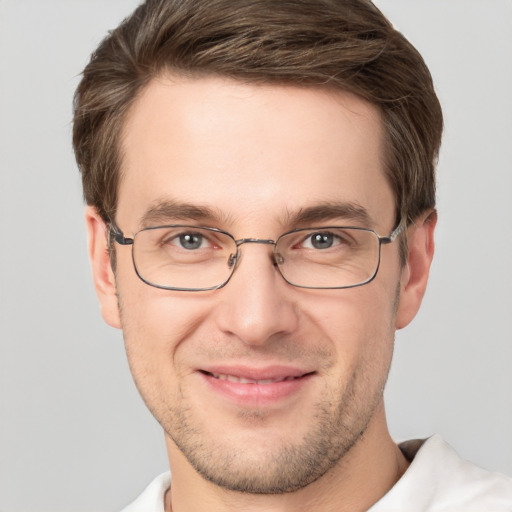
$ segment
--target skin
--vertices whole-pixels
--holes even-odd
[[[91,206],[86,213],[94,278],[105,322],[123,330],[129,363],[141,396],[164,429],[173,481],[171,492],[166,493],[166,509],[174,512],[213,510],[295,511],[366,510],[391,488],[408,465],[388,434],[382,397],[392,355],[395,330],[406,326],[418,311],[425,289],[432,257],[435,214],[428,212],[408,230],[409,254],[406,266],[400,266],[397,243],[382,246],[380,267],[376,278],[365,286],[341,290],[311,290],[292,287],[284,281],[271,261],[271,246],[251,244],[242,247],[243,258],[229,283],[219,290],[193,293],[161,290],[144,284],[134,273],[130,247],[116,247],[117,271],[112,273],[106,247],[105,226]],[[115,223],[130,237],[146,224],[187,223],[221,228],[240,238],[275,239],[282,233],[293,228],[335,224],[368,226],[384,237],[395,227],[394,197],[383,173],[383,134],[378,110],[352,94],[309,88],[249,85],[213,77],[194,79],[166,76],[153,81],[136,100],[125,122],[122,147],[123,165]],[[246,393],[236,399],[220,390],[217,381],[203,372],[215,368],[241,376],[294,371],[302,376],[289,394],[267,397],[262,385],[245,384]],[[174,201],[209,209],[205,217],[190,218],[147,215],[149,209]],[[355,205],[366,212],[366,220],[341,215],[332,205]],[[328,204],[313,220],[297,219],[299,211]]]

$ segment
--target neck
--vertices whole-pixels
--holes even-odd
[[[299,491],[273,495],[258,495],[234,492],[223,489],[207,481],[194,470],[172,441],[167,440],[172,476],[172,491],[166,492],[165,505],[166,512],[204,512],[214,510],[221,512],[304,512],[312,510],[316,512],[350,512],[367,510],[392,488],[408,467],[408,462],[391,438],[386,425],[383,404],[375,413],[365,432],[351,449],[337,465],[317,480]]]

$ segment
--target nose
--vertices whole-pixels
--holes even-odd
[[[240,260],[235,271],[227,285],[217,292],[219,301],[216,311],[216,320],[218,328],[225,333],[235,336],[246,345],[264,345],[281,336],[292,333],[296,329],[298,322],[298,312],[292,297],[297,293],[292,286],[285,282],[274,263],[273,252],[273,245],[249,244],[240,249]]]

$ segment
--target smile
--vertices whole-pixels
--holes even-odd
[[[299,397],[302,389],[313,379],[317,372],[309,372],[297,368],[281,367],[271,367],[264,369],[257,369],[245,367],[234,367],[216,368],[202,369],[197,372],[212,393],[211,398],[216,396],[240,407],[259,407],[276,406],[284,400],[289,400],[293,397]]]
[[[289,376],[278,378],[258,379],[254,379],[232,375],[226,374],[220,374],[205,372],[217,379],[224,380],[236,383],[245,384],[255,384],[262,385],[294,380],[303,377],[301,376]]]

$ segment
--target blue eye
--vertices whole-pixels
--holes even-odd
[[[329,249],[335,246],[337,246],[344,242],[343,238],[339,234],[328,231],[320,231],[309,234],[301,243],[301,247],[306,249],[323,250]]]
[[[188,250],[192,250],[201,248],[205,239],[202,235],[195,233],[183,233],[178,236],[175,240],[179,241],[179,245],[183,248]]]
[[[310,242],[312,247],[316,249],[327,249],[333,246],[335,242],[335,236],[331,233],[325,232],[323,233],[315,233],[310,236]]]

